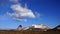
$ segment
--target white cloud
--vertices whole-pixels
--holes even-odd
[[[25,19],[30,18],[36,18],[36,17],[33,12],[32,10],[27,8],[27,4],[25,4],[25,7],[22,7],[20,3],[19,4],[18,0],[10,0],[10,2],[15,2],[16,4],[14,6],[14,4],[9,7],[15,12],[13,13],[8,13],[7,11],[7,15],[8,15],[14,19],[18,20],[19,21],[28,21]],[[37,14],[38,16],[40,15],[38,14]]]
[[[35,16],[32,11],[32,10],[29,9],[25,7],[24,8],[19,4],[14,4],[16,5],[11,5],[11,7],[14,12],[15,13],[7,13],[7,14],[17,20],[21,21],[23,21],[21,20],[26,21],[26,18],[35,18]]]

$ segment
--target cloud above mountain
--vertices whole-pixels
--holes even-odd
[[[19,0],[10,0],[10,2],[16,2],[17,4],[14,4],[9,7],[15,12],[11,13],[7,12],[7,16],[8,15],[13,18],[19,21],[28,21],[25,19],[30,18],[36,18],[36,17],[32,10],[27,8],[27,4],[25,4],[25,7],[22,7],[20,3],[17,1]],[[18,3],[17,3],[17,2],[18,2]]]
[[[35,18],[35,16],[32,11],[32,10],[25,8],[21,7],[21,5],[17,4],[13,5],[12,4],[11,9],[15,12],[13,13],[7,13],[8,15],[18,20],[25,20],[27,18]]]

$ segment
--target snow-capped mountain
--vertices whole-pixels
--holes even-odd
[[[49,27],[43,24],[37,25],[33,24],[32,26],[35,28],[46,29],[51,29]]]

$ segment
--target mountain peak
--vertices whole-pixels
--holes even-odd
[[[43,24],[39,24],[39,25],[34,24],[31,26],[34,26],[34,28],[38,28],[45,29],[51,29],[49,27]]]

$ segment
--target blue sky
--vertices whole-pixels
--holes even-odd
[[[60,24],[60,0],[19,0],[18,3],[14,1],[4,0],[0,0],[1,1],[0,4],[0,28],[9,28],[14,29],[18,27],[18,25],[22,25],[23,27],[27,27],[32,25],[33,24],[44,24],[50,27],[54,27]],[[12,10],[11,6],[15,4],[20,4],[23,8],[25,5],[26,4],[27,4],[27,8],[31,10],[32,10],[32,11],[36,17],[34,18],[24,18],[28,20],[25,22],[26,21],[21,21],[15,20],[9,16],[6,15],[7,12],[12,13],[14,13],[14,10]],[[38,14],[39,14],[39,15],[38,16]],[[26,16],[25,15],[25,17],[26,17]]]

